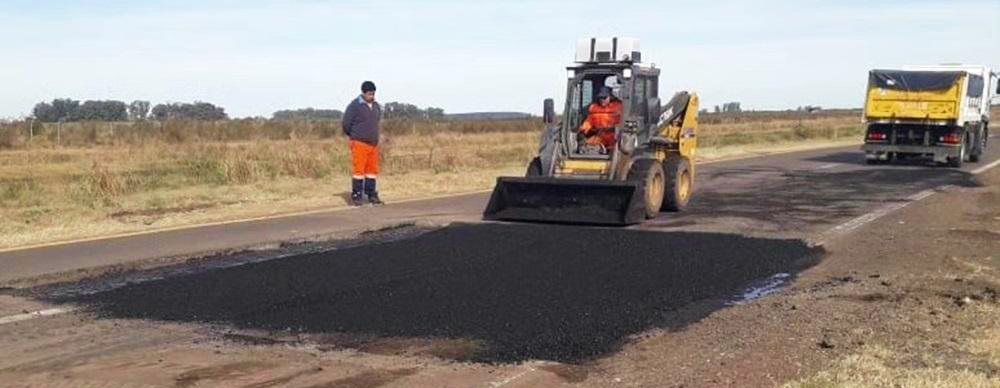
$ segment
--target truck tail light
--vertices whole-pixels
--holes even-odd
[[[887,139],[887,135],[884,133],[872,132],[868,134],[868,140],[879,141],[883,141]]]
[[[961,137],[960,135],[956,133],[951,133],[953,134],[947,134],[939,138],[939,142],[941,143],[952,144],[959,144],[961,141]]]

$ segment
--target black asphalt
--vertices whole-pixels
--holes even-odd
[[[534,359],[576,362],[612,352],[630,336],[654,327],[677,327],[689,323],[670,316],[675,311],[696,301],[731,297],[754,280],[782,272],[792,272],[814,263],[823,252],[797,240],[759,239],[726,234],[666,232],[542,225],[460,224],[404,240],[317,253],[129,285],[108,291],[61,301],[88,304],[104,317],[221,323],[245,329],[355,335],[367,338],[441,338],[471,340],[483,345],[480,351],[467,357],[473,361],[506,362]]]

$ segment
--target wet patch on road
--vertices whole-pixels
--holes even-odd
[[[226,324],[241,329],[378,339],[438,339],[471,343],[466,352],[448,354],[456,359],[487,362],[515,362],[532,359],[576,363],[611,353],[632,336],[652,328],[678,329],[705,316],[678,318],[676,313],[692,303],[730,298],[758,280],[778,274],[793,274],[816,263],[824,251],[798,240],[761,239],[728,234],[665,232],[541,225],[455,225],[408,239],[295,256],[137,283],[97,293],[60,298],[58,302],[85,303],[103,317]]]

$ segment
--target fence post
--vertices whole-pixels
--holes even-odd
[[[35,120],[33,119],[29,119],[29,143],[32,139],[33,140],[34,133],[33,126]]]
[[[432,145],[429,149],[428,163],[428,167],[432,172],[434,168],[434,157],[435,147]]]
[[[63,120],[61,118],[58,123],[57,130],[57,145],[61,145],[61,129],[63,124]]]

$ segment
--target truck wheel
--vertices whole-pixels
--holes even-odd
[[[528,177],[535,177],[542,176],[542,169],[540,157],[536,157],[528,164],[525,176]]]
[[[983,153],[985,153],[987,137],[985,126],[986,125],[982,125],[982,129],[979,133],[976,143],[971,152],[969,156],[969,161],[974,163],[979,162]]]
[[[638,188],[643,195],[645,214],[647,219],[655,218],[658,215],[664,200],[664,196],[665,180],[663,167],[656,159],[641,159],[635,161],[628,174],[627,181],[638,183]]]
[[[950,167],[961,168],[967,156],[967,152],[968,136],[961,142],[959,150],[959,155],[955,157],[948,158],[947,162]]]
[[[694,188],[694,177],[687,159],[676,155],[672,155],[665,160],[663,164],[666,176],[665,194],[661,210],[665,211],[676,212],[682,211],[686,208]]]

